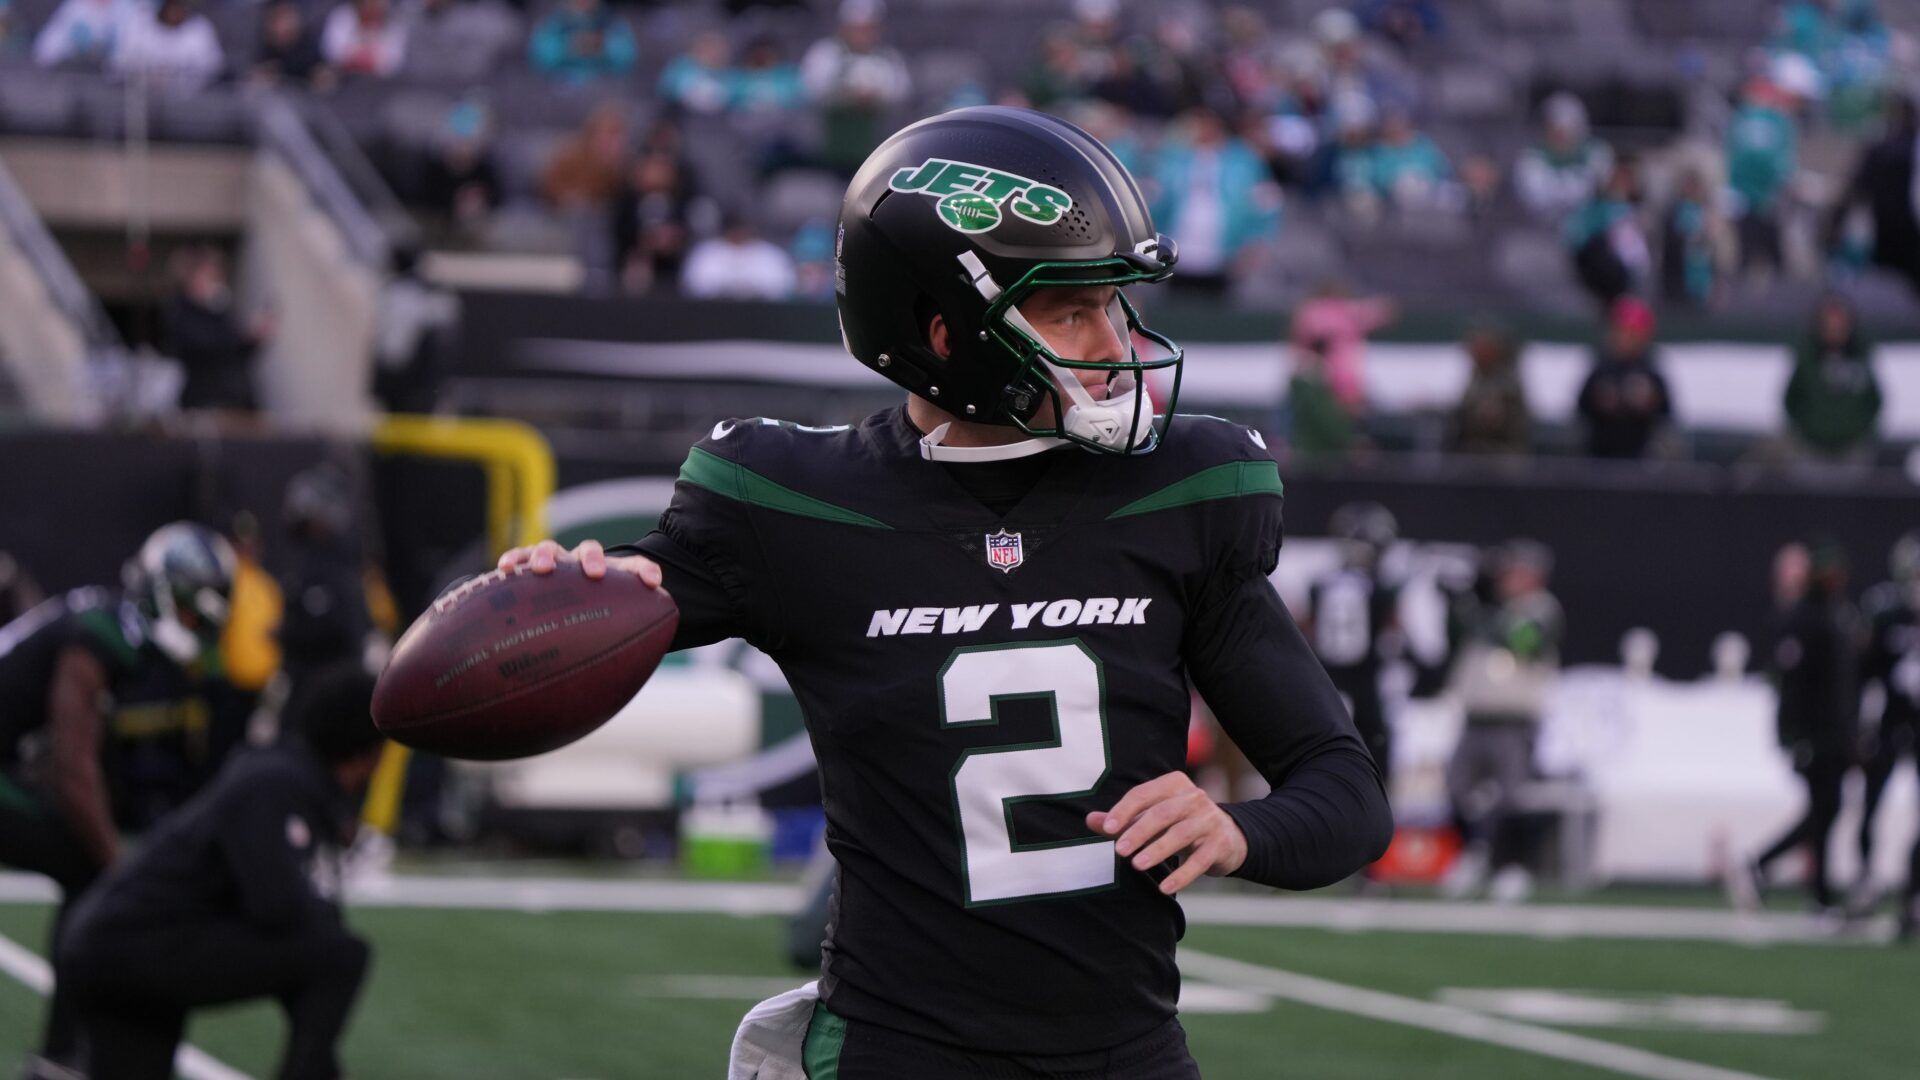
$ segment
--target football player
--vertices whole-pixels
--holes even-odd
[[[978,106],[920,121],[886,140],[853,178],[842,210],[837,263],[840,327],[852,356],[909,391],[906,402],[851,427],[815,428],[766,419],[722,420],[690,453],[658,532],[609,553],[589,541],[574,550],[589,575],[629,571],[670,591],[682,613],[676,648],[740,635],[776,659],[800,698],[817,754],[838,883],[819,982],[750,1012],[735,1051],[802,1061],[813,1078],[1044,1076],[1197,1077],[1175,1014],[1182,915],[1174,895],[1207,873],[1305,889],[1341,881],[1382,854],[1392,827],[1379,776],[1338,695],[1268,581],[1281,539],[1281,480],[1259,433],[1215,418],[1156,416],[1145,382],[1156,371],[1177,396],[1181,350],[1143,325],[1125,290],[1172,274],[1175,244],[1155,231],[1137,184],[1107,148],[1075,126],[1031,110]],[[1217,805],[1183,774],[1190,678],[1273,791],[1261,800]],[[545,541],[501,558],[547,572],[565,552]],[[781,1030],[798,1044],[768,1049]]]
[[[1862,598],[1862,613],[1867,625],[1867,641],[1862,664],[1861,683],[1881,686],[1884,704],[1865,764],[1866,785],[1862,819],[1858,835],[1863,889],[1859,890],[1855,907],[1865,909],[1872,901],[1869,882],[1872,862],[1872,829],[1881,797],[1901,755],[1908,755],[1920,766],[1920,531],[1901,536],[1890,554],[1891,579],[1874,587]],[[1920,842],[1917,838],[1901,908],[1902,936],[1911,936],[1915,917],[1916,888],[1920,888]]]
[[[118,824],[138,824],[129,792],[141,790],[153,775],[210,772],[211,709],[196,692],[197,682],[215,662],[237,560],[221,536],[197,524],[173,523],[154,532],[127,565],[123,592],[84,588],[47,600],[0,629],[0,863],[52,877],[63,893],[55,937],[73,901],[120,852]],[[27,1073],[73,1058],[75,1035],[73,1009],[58,985],[52,997],[40,1061],[30,1061]]]
[[[1398,624],[1398,589],[1382,575],[1381,560],[1397,537],[1397,525],[1390,511],[1376,503],[1351,503],[1337,509],[1330,520],[1328,532],[1341,546],[1341,567],[1313,582],[1305,628],[1322,665],[1348,702],[1356,727],[1372,754],[1385,783],[1391,774],[1391,736],[1379,683]]]

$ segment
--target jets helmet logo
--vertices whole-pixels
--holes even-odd
[[[983,233],[1003,223],[1002,208],[1019,218],[1042,226],[1056,223],[1073,207],[1072,199],[1062,190],[1025,177],[969,163],[933,158],[916,167],[899,169],[888,182],[891,191],[923,194],[937,199],[936,209],[943,223],[963,233]]]
[[[986,534],[985,539],[986,556],[988,564],[992,567],[1008,573],[1023,563],[1022,533],[1009,533],[1003,528],[994,534]]]

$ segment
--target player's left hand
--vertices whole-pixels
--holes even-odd
[[[1158,885],[1164,895],[1173,895],[1203,875],[1224,876],[1239,868],[1247,857],[1247,840],[1236,822],[1184,773],[1176,770],[1141,784],[1126,793],[1109,811],[1089,813],[1087,827],[1102,835],[1116,836],[1116,855],[1129,859],[1135,868],[1143,872],[1173,857],[1182,856],[1182,863]]]

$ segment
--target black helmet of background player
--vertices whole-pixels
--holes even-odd
[[[1128,354],[1111,362],[1055,355],[1017,307],[1037,289],[1060,286],[1123,286],[1164,281],[1173,271],[1177,247],[1154,229],[1145,200],[1128,171],[1102,143],[1067,121],[1026,109],[984,106],[954,110],[904,128],[877,148],[854,177],[843,205],[837,249],[837,299],[843,338],[853,356],[910,392],[965,420],[1011,426],[1035,436],[1113,453],[1145,452],[1157,442],[1152,405],[1143,385],[1147,370],[1168,369],[1173,375],[1168,415],[1178,392],[1181,352],[1170,340],[1145,328],[1123,294],[1109,311]],[[1108,397],[1095,401],[1070,369],[1107,370]],[[931,346],[927,329],[937,314],[946,324],[951,354],[943,358]],[[1052,421],[1037,419],[1050,401]]]
[[[310,543],[337,542],[347,538],[353,525],[352,485],[345,471],[331,462],[324,462],[297,473],[289,480],[283,496],[282,517],[284,526],[295,539]]]
[[[1380,504],[1372,502],[1355,502],[1343,505],[1335,510],[1329,522],[1329,534],[1340,544],[1343,561],[1349,568],[1371,571],[1376,568],[1381,557],[1397,538],[1397,523],[1392,513]]]
[[[173,660],[183,665],[194,662],[216,646],[229,615],[229,604],[237,566],[236,554],[229,542],[208,527],[188,522],[176,522],[161,527],[149,536],[122,572],[127,593],[147,619],[154,643]]]

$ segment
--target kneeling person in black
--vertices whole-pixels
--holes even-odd
[[[80,1015],[90,1075],[106,1080],[171,1078],[173,1058],[190,1010],[267,996],[279,999],[290,1021],[288,1043],[277,1075],[285,1080],[329,1080],[342,1074],[334,1049],[368,968],[370,947],[344,927],[337,900],[340,849],[352,836],[355,806],[378,761],[382,741],[369,716],[373,680],[356,666],[325,673],[294,706],[292,734],[285,744],[235,757],[207,790],[158,825],[145,846],[100,882],[75,911],[58,945],[58,977],[70,988]]]

